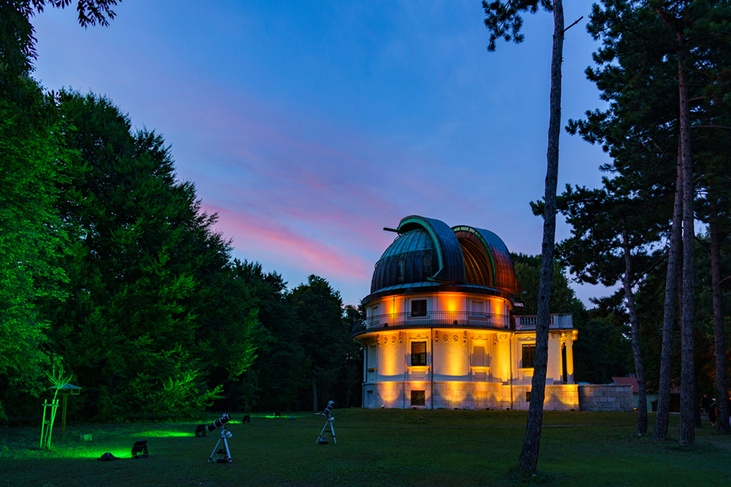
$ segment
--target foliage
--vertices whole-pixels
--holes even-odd
[[[20,75],[29,73],[32,67],[30,61],[36,58],[34,28],[30,21],[33,16],[43,11],[46,5],[56,8],[65,8],[71,4],[73,0],[3,0],[0,5],[0,70],[5,70],[10,79]],[[108,26],[108,19],[115,18],[115,12],[110,8],[117,4],[117,0],[78,0],[76,8],[80,25],[85,28],[90,25]]]
[[[362,358],[359,346],[352,341],[350,333],[353,318],[361,312],[352,307],[343,308],[339,293],[331,288],[325,279],[311,275],[305,283],[288,292],[285,282],[278,273],[264,273],[259,263],[234,261],[240,279],[246,283],[259,308],[256,340],[259,348],[255,362],[239,382],[230,386],[236,388],[242,409],[258,411],[298,411],[311,405],[322,409],[329,399],[341,407],[359,406],[362,377]]]
[[[539,279],[540,281],[541,255],[530,256],[522,254],[511,254],[517,279],[523,289],[523,293],[514,296],[515,301],[524,306],[514,308],[513,313],[519,315],[533,315],[537,314]],[[551,286],[550,313],[568,313],[580,303],[574,292],[569,286],[569,282],[564,269],[556,259],[553,266],[553,278]]]
[[[683,390],[684,444],[692,444],[692,429],[689,425],[694,371],[694,323],[698,321],[694,308],[694,249],[693,218],[704,218],[717,230],[718,215],[727,213],[728,200],[719,196],[728,192],[729,179],[720,175],[728,172],[729,148],[728,116],[730,24],[731,12],[728,2],[713,0],[661,0],[643,1],[605,0],[593,8],[589,32],[603,44],[594,57],[597,67],[587,69],[587,77],[596,83],[609,107],[603,111],[588,112],[585,121],[569,122],[569,130],[580,134],[591,143],[600,143],[614,160],[602,169],[613,174],[613,180],[605,180],[606,199],[631,202],[632,220],[625,224],[634,235],[635,258],[650,254],[652,248],[663,247],[669,269],[664,309],[654,311],[665,314],[661,397],[668,397],[672,324],[675,317],[672,261],[675,257],[675,237],[670,238],[673,193],[683,197],[683,271],[682,276]],[[576,220],[584,223],[575,230],[578,238],[589,237],[588,223],[595,214],[585,205]],[[659,422],[667,424],[666,401],[661,401]],[[723,334],[719,323],[716,336],[722,350]],[[642,269],[648,272],[659,272],[655,262]],[[648,275],[644,278],[662,287],[664,283]],[[604,257],[594,260],[590,256],[584,262],[603,262]],[[658,439],[664,438],[662,427],[655,432]],[[652,296],[656,297],[658,287],[651,283]],[[596,243],[587,238],[590,253]],[[652,308],[652,303],[641,303],[637,307]],[[702,191],[693,193],[693,184]],[[647,316],[652,321],[658,314]],[[649,333],[656,341],[657,333]]]
[[[238,378],[253,361],[254,353],[251,337],[257,311],[245,290],[234,282],[235,275],[229,264],[230,245],[211,229],[216,219],[202,212],[192,184],[176,182],[173,162],[161,136],[144,130],[133,133],[128,119],[105,97],[61,92],[60,106],[64,119],[75,127],[65,140],[79,154],[73,161],[76,176],[61,187],[65,196],[58,208],[64,221],[78,230],[72,252],[63,263],[70,276],[65,303],[47,299],[44,309],[52,323],[51,337],[55,351],[62,354],[85,388],[81,401],[87,418],[121,419],[126,414],[178,412],[187,416],[217,397],[218,388],[206,386],[208,375],[202,371],[224,369],[228,377]]]
[[[26,404],[22,396],[37,398],[43,387],[44,372],[50,363],[46,336],[47,320],[39,311],[37,304],[42,299],[63,299],[65,295],[62,287],[68,277],[60,259],[69,249],[69,227],[60,217],[55,205],[60,193],[58,185],[69,179],[68,162],[72,154],[67,150],[62,135],[67,126],[56,114],[53,96],[42,95],[40,89],[32,79],[25,77],[17,81],[17,88],[22,90],[22,101],[0,95],[0,159],[3,169],[0,173],[0,299],[0,382],[6,385],[0,392],[0,417],[4,416],[3,406],[16,409]]]
[[[299,342],[299,326],[293,310],[287,303],[287,287],[281,276],[274,272],[265,275],[260,264],[236,260],[234,264],[238,279],[246,285],[258,306],[259,310],[257,317],[258,325],[256,340],[258,347],[258,355],[252,367],[244,376],[241,383],[237,387],[243,408],[248,411],[255,410],[296,410],[299,399],[298,391],[307,385],[304,369],[305,363],[304,353]]]
[[[304,352],[306,367],[305,375],[311,380],[311,396],[303,389],[300,393],[305,397],[310,396],[315,412],[323,407],[339,393],[337,386],[344,371],[344,364],[348,364],[348,356],[360,347],[351,340],[349,323],[344,318],[342,300],[338,291],[333,290],[325,279],[311,274],[307,283],[297,286],[287,298],[294,311],[300,326],[300,333],[298,339]],[[351,361],[351,365],[359,366]]]
[[[524,35],[520,33],[523,23],[520,12],[528,12],[534,15],[538,10],[539,6],[548,11],[553,11],[551,0],[515,0],[504,2],[497,0],[482,0],[482,6],[487,15],[484,21],[484,23],[490,33],[490,37],[488,47],[488,51],[494,51],[496,47],[495,41],[500,38],[517,43],[524,41]]]

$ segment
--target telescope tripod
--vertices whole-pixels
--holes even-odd
[[[334,417],[330,416],[331,417],[328,417],[321,431],[321,432],[316,441],[316,445],[318,442],[319,444],[321,437],[322,439],[328,426],[329,425],[333,440],[334,443],[337,444],[336,438],[333,425]]]
[[[214,461],[217,463],[232,463],[229,447],[226,439],[232,437],[232,434],[228,431],[224,424],[221,428],[221,432],[220,437],[209,458],[208,463]],[[223,441],[223,447],[219,451],[219,446]]]

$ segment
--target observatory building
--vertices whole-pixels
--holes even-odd
[[[362,300],[368,317],[353,329],[353,338],[364,346],[363,408],[382,408],[527,409],[529,405],[535,348],[535,316],[511,316],[510,311],[515,305],[513,295],[521,291],[509,252],[502,240],[494,232],[465,225],[450,227],[442,221],[418,216],[408,216],[394,230],[397,236],[375,265],[369,295]],[[571,315],[551,315],[545,402],[544,409],[563,410],[579,410],[579,391],[574,379],[572,346],[578,332],[573,328]]]

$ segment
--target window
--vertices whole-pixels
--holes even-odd
[[[522,368],[534,368],[535,350],[535,344],[522,344]]]
[[[411,300],[411,317],[420,317],[427,316],[427,301],[424,299],[420,300]]]
[[[526,402],[530,402],[531,398],[531,391],[527,391],[526,394]]]
[[[377,305],[368,309],[369,313],[369,318],[371,318],[367,321],[367,325],[370,326],[379,324],[380,320],[379,311],[379,306]]]
[[[411,342],[411,366],[427,366],[427,349],[425,341]]]
[[[479,346],[474,346],[472,358],[473,364],[471,365],[475,366],[482,367],[486,366],[486,353],[484,344]]]
[[[480,301],[472,301],[471,306],[472,316],[479,317],[485,316],[484,315],[484,302]]]
[[[411,406],[425,406],[425,390],[411,390]]]

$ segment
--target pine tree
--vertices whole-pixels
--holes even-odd
[[[548,135],[547,165],[544,200],[545,206],[543,214],[544,222],[543,233],[541,274],[538,299],[538,309],[536,333],[536,347],[529,413],[523,447],[518,463],[518,470],[532,472],[536,470],[538,460],[547,368],[548,340],[550,298],[555,241],[556,193],[558,172],[561,105],[561,66],[563,57],[564,21],[562,0],[528,0],[517,2],[502,2],[498,0],[489,3],[483,0],[482,4],[486,14],[485,24],[490,32],[489,50],[495,50],[495,41],[499,38],[520,42],[524,39],[520,31],[522,24],[521,12],[536,13],[539,6],[553,13],[554,27],[551,72],[550,111]]]

